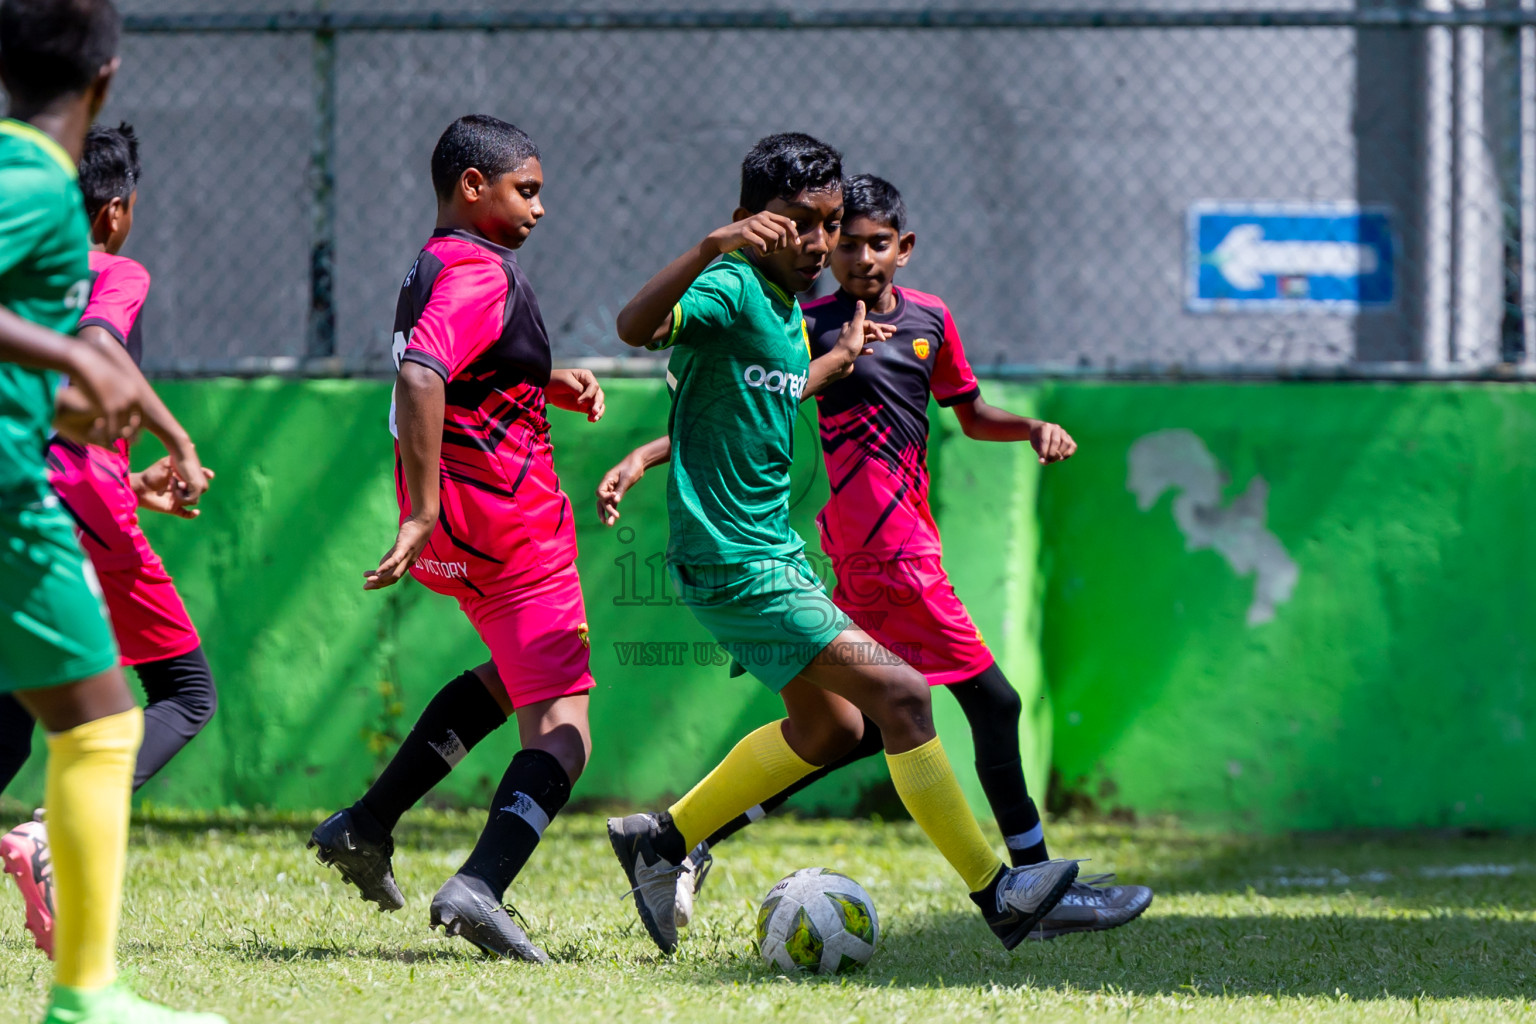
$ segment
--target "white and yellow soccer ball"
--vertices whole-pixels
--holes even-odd
[[[789,973],[839,974],[866,964],[874,953],[879,940],[879,925],[873,901],[860,885],[843,874],[824,868],[800,868],[771,887],[758,912],[756,933],[757,947],[765,963]]]

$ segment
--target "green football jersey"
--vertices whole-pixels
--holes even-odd
[[[72,334],[89,297],[89,226],[72,159],[53,139],[26,123],[0,119],[0,305],[23,318],[62,333]],[[0,500],[34,500],[47,487],[45,448],[50,434],[59,375],[0,362]]]
[[[668,429],[672,445],[668,493],[670,532],[668,562],[687,565],[731,564],[772,557],[793,557],[805,544],[790,526],[789,508],[794,426],[810,363],[809,344],[798,300],[767,280],[740,252],[733,252],[706,268],[674,308],[671,337],[654,347],[671,347],[667,381],[673,397]]]

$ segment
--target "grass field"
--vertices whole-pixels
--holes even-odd
[[[236,1022],[593,1021],[1032,1021],[1125,1020],[1536,1021],[1536,860],[1530,840],[1403,837],[1256,839],[1204,836],[1169,826],[1056,825],[1051,832],[1056,854],[1093,857],[1084,871],[1112,870],[1157,888],[1157,901],[1144,919],[1120,931],[1002,950],[973,911],[952,874],[910,823],[770,820],[721,848],[691,936],[674,959],[660,958],[640,928],[597,816],[568,814],[553,824],[532,866],[509,895],[558,964],[543,968],[490,960],[426,927],[428,902],[437,885],[460,864],[479,828],[479,814],[417,813],[402,824],[395,864],[408,907],[381,916],[302,849],[311,819],[204,817],[162,814],[141,815],[133,829],[122,958],[139,992],[180,1006],[219,1010]],[[748,946],[756,900],[781,874],[812,865],[836,866],[870,890],[882,920],[883,942],[868,970],[847,978],[790,980],[764,969]],[[0,904],[0,1018],[26,1021],[40,1015],[50,970],[22,928],[19,898],[8,880]]]

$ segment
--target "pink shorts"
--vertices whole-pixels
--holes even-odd
[[[97,571],[123,665],[135,665],[177,657],[200,646],[200,639],[170,576],[157,560],[137,567]]]
[[[995,660],[976,626],[958,598],[937,555],[912,558],[880,559],[861,552],[844,558],[832,558],[837,581],[833,594],[834,602],[865,632],[924,674],[930,685],[946,685],[967,680],[987,669]]]
[[[583,693],[595,687],[589,666],[588,627],[577,568],[573,564],[535,583],[492,595],[459,597],[459,603],[490,651],[498,673],[515,708],[555,698]]]

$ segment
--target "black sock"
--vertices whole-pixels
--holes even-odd
[[[560,761],[546,751],[532,748],[520,751],[513,759],[497,789],[486,825],[475,847],[458,873],[484,881],[495,901],[501,901],[508,886],[525,865],[549,823],[566,803],[571,793],[571,782]]]
[[[865,717],[863,734],[858,744],[845,756],[830,764],[819,768],[784,790],[728,822],[708,838],[708,844],[712,847],[759,819],[776,810],[792,796],[819,780],[842,768],[879,753],[883,752],[883,737],[873,721]]]
[[[680,864],[689,851],[682,833],[677,829],[670,813],[664,812],[658,816],[660,829],[658,834],[652,841],[652,849],[663,858],[673,864]]]
[[[447,683],[429,703],[388,765],[359,802],[383,830],[383,835],[369,837],[379,842],[393,830],[402,814],[447,776],[453,767],[478,743],[508,719],[475,672],[469,670]]]
[[[1028,794],[1019,750],[1018,729],[1022,707],[1019,696],[995,663],[972,679],[948,686],[959,702],[972,730],[978,777],[1005,840],[1014,866],[1039,863],[1049,859],[1038,809]]]
[[[147,698],[144,714],[143,738],[137,757],[133,785],[134,790],[139,789],[204,728],[216,712],[218,702],[213,678],[203,649],[199,646],[187,654],[134,666]]]
[[[1007,869],[1000,868],[989,883],[981,890],[970,894],[970,898],[986,913],[990,915],[997,912],[996,902],[998,890],[1007,874]]]
[[[0,694],[0,793],[6,789],[27,761],[30,754],[35,723],[30,713],[10,694]]]

